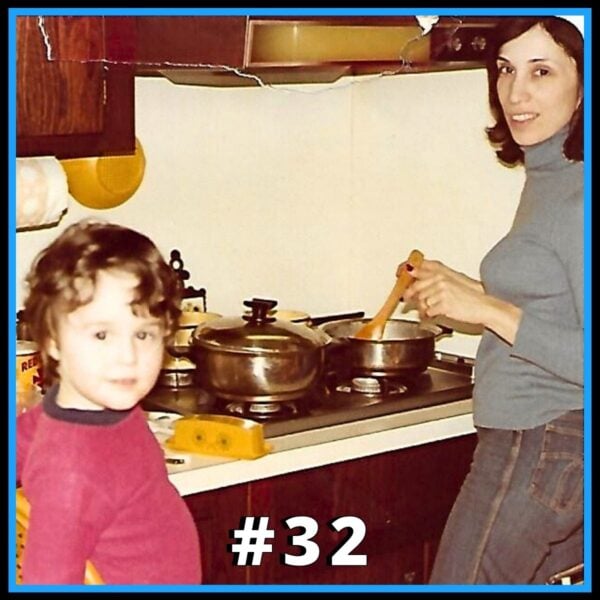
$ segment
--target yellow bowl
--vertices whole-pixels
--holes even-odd
[[[130,198],[138,188],[143,178],[145,169],[145,156],[140,142],[136,137],[135,151],[134,155],[121,155],[61,160],[61,164],[67,176],[69,191],[73,198],[83,205],[95,209],[103,209],[112,208],[120,205]]]

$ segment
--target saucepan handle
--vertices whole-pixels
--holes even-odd
[[[326,323],[340,320],[355,319],[359,319],[364,318],[366,312],[362,311],[355,311],[357,312],[346,313],[334,315],[330,315],[317,317],[311,317],[308,323],[312,326],[317,326]]]
[[[451,328],[441,324],[436,324],[436,327],[440,329],[440,332],[435,335],[435,338],[438,339],[441,337],[448,335],[453,335],[454,331],[455,330]]]

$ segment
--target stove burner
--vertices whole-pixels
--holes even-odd
[[[303,397],[292,400],[270,400],[255,398],[246,399],[217,397],[211,391],[200,388],[198,384],[188,387],[173,388],[157,385],[142,402],[144,410],[176,412],[184,415],[199,414],[231,415],[250,419],[263,425],[266,438],[340,425],[347,423],[469,399],[472,395],[473,384],[472,377],[473,365],[466,358],[444,355],[434,361],[424,373],[384,376],[361,372],[353,372],[349,369],[326,370],[321,378]]]
[[[345,382],[337,385],[335,389],[337,392],[362,394],[368,396],[393,396],[404,393],[409,389],[402,383],[383,378],[369,377],[354,377],[349,383]]]
[[[261,414],[271,414],[279,412],[281,408],[278,404],[274,403],[251,403],[248,409],[250,413]]]
[[[288,419],[299,415],[299,410],[293,401],[267,402],[247,402],[242,401],[238,402],[228,402],[224,407],[224,411],[229,414],[257,420]]]
[[[353,390],[361,393],[370,394],[377,394],[381,392],[381,385],[376,378],[361,377],[357,377],[352,379],[351,386]]]

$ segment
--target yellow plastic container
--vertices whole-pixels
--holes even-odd
[[[264,442],[263,425],[250,420],[232,416],[216,415],[193,415],[183,417],[174,422],[174,435],[165,441],[165,445],[174,450],[191,452],[231,458],[252,459],[262,457],[272,450],[272,446]]]

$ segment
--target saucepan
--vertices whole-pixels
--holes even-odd
[[[214,319],[197,327],[192,335],[189,356],[196,365],[197,380],[202,387],[225,399],[240,402],[280,402],[302,398],[322,374],[326,349],[332,339],[320,329],[271,316],[277,301],[254,298],[243,303],[251,312],[238,317],[226,317]],[[340,317],[316,317],[321,324],[325,318],[336,319]]]
[[[291,400],[302,397],[319,376],[323,365],[324,349],[331,340],[322,330],[268,316],[277,302],[258,299],[243,302],[252,312],[239,317],[226,317],[213,320],[197,327],[192,335],[190,356],[197,366],[197,376],[202,387],[227,400],[247,402],[273,402]]]
[[[442,336],[452,334],[453,330],[441,325],[398,319],[389,319],[386,324],[382,338],[378,340],[370,340],[353,337],[356,332],[371,319],[348,319],[321,324],[320,329],[333,339],[332,352],[335,351],[335,360],[349,367],[355,376],[393,376],[414,375],[422,372],[430,365],[435,355],[435,341]]]

